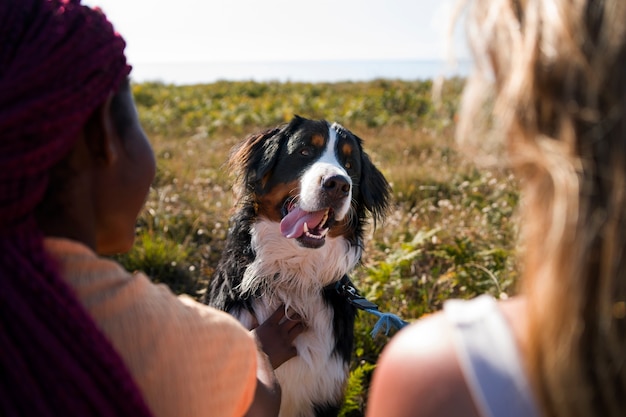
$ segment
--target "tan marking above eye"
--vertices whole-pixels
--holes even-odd
[[[349,159],[353,152],[353,146],[347,143],[344,143],[341,148],[341,150],[344,156],[345,156]],[[347,169],[351,169],[352,167],[352,161],[348,160],[344,163],[344,167]]]
[[[324,144],[324,139],[322,135],[320,134],[315,134],[311,136],[311,144],[317,147],[322,147]]]

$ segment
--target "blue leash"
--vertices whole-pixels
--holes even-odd
[[[335,284],[335,289],[341,296],[345,297],[348,302],[357,308],[372,314],[379,318],[370,334],[374,338],[381,330],[384,326],[385,332],[387,336],[392,328],[400,329],[404,327],[409,323],[403,320],[399,317],[391,313],[384,313],[379,311],[377,305],[371,302],[364,297],[358,294],[357,290],[349,280],[348,276],[344,275],[342,279]]]

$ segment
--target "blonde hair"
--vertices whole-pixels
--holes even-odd
[[[523,278],[520,286],[528,302],[529,335],[526,364],[545,416],[626,416],[626,33],[626,0],[474,0],[467,9],[467,29],[476,69],[466,84],[459,122],[458,137],[462,142],[499,139],[508,161],[520,178],[522,191]]]

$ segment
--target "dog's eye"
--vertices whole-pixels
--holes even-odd
[[[302,156],[311,156],[312,154],[312,150],[308,147],[303,147],[305,148],[301,148],[299,152]]]
[[[349,170],[350,169],[352,168],[352,163],[350,161],[346,161],[344,165],[345,168]]]

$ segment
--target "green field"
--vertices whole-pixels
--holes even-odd
[[[172,86],[155,83],[134,84],[133,89],[142,123],[152,142],[157,158],[157,176],[137,228],[138,237],[135,250],[119,259],[128,269],[145,271],[156,281],[167,283],[175,291],[198,297],[203,293],[224,244],[233,203],[230,187],[232,180],[224,166],[231,147],[250,133],[289,121],[293,115],[337,121],[362,138],[367,152],[392,185],[393,203],[386,222],[369,232],[362,264],[352,275],[353,280],[369,300],[409,321],[439,309],[445,299],[452,297],[468,298],[484,292],[503,297],[513,293],[518,274],[514,254],[517,229],[514,212],[519,198],[515,182],[507,171],[477,167],[464,151],[457,149],[454,139],[455,119],[463,79],[447,80],[440,94],[433,100],[431,81],[380,81],[330,84],[227,82],[190,86]],[[378,354],[390,338],[382,334],[373,339],[369,333],[377,319],[373,316],[360,312],[357,322],[357,340],[348,395],[343,411],[343,416],[362,416],[368,385]]]

